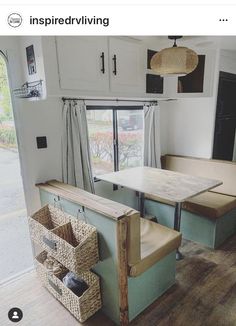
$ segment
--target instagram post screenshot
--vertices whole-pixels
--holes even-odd
[[[156,1],[105,1],[100,4],[93,0],[79,4],[72,0],[68,4],[43,0],[39,4],[25,0],[23,4],[0,3],[0,326],[22,325],[27,326],[236,326],[236,2],[229,0],[226,5],[219,1],[198,2]]]

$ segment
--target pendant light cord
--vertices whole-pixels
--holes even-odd
[[[176,38],[174,38],[174,42],[173,47],[177,47],[176,40]]]

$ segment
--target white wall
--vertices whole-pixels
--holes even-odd
[[[167,102],[162,102],[160,103],[163,113],[165,110],[165,130],[162,131],[162,144],[166,147],[162,148],[162,154],[167,153],[171,154],[197,157],[210,158],[212,154],[213,138],[215,119],[215,98],[195,98],[193,99],[179,99],[175,101]]]
[[[52,179],[56,179],[61,180],[61,101],[58,99],[47,99],[47,100],[31,102],[31,101],[24,100],[20,108],[19,107],[20,122],[23,126],[20,131],[23,142],[20,148],[23,159],[23,163],[25,168],[24,180],[26,197],[28,212],[31,213],[40,206],[38,194],[38,190],[35,186],[36,183],[43,182]],[[36,142],[36,136],[47,136],[47,148],[43,149],[37,149]]]

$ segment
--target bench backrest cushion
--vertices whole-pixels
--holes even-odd
[[[227,161],[208,159],[204,159],[182,156],[166,155],[162,157],[162,168],[187,174],[220,180],[224,183],[223,184],[211,190],[213,192],[220,193],[233,196],[236,196],[236,163]]]

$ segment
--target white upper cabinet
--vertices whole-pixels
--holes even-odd
[[[145,62],[144,49],[141,41],[132,40],[127,38],[122,39],[116,38],[109,38],[109,47],[110,69],[110,88],[112,92],[123,92],[127,93],[131,92],[138,93],[145,93]]]
[[[57,43],[57,50],[60,85],[61,89],[70,90],[78,90],[90,95],[96,94],[107,95],[128,95],[145,96],[145,58],[144,49],[141,41],[127,38],[79,36],[56,37]]]
[[[66,37],[57,37],[57,42],[58,64],[61,89],[69,89],[85,91],[97,91],[95,92],[103,91],[108,92],[109,88],[108,56],[108,45],[106,37],[64,36]]]
[[[149,68],[148,62],[150,59],[148,54],[148,50],[159,51],[166,45],[158,45],[156,40],[141,38],[114,36],[57,36],[56,38],[48,37],[43,37],[42,39],[46,80],[48,94],[59,94],[65,96],[73,96],[119,97],[174,98],[212,97],[215,84],[215,80],[218,52],[214,49],[200,49],[192,47],[199,55],[200,64],[194,72],[184,77],[165,77],[162,79],[158,76]]]

